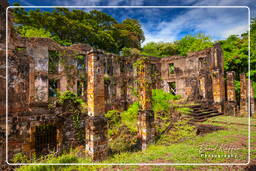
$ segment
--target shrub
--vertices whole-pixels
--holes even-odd
[[[70,102],[75,105],[80,106],[81,106],[81,107],[85,105],[84,101],[80,98],[74,93],[68,90],[69,91],[62,92],[64,93],[58,92],[57,99],[58,97],[58,101],[60,104],[64,104],[64,102],[68,102],[66,101]]]
[[[155,114],[158,114],[160,112],[169,112],[170,108],[172,103],[171,102],[175,100],[177,100],[181,97],[173,95],[164,91],[160,89],[153,89],[152,92],[152,100],[153,110]]]
[[[121,125],[121,119],[120,112],[116,110],[112,110],[108,111],[105,115],[106,119],[107,117],[108,123],[108,136],[111,137],[117,134],[118,134],[118,129]]]
[[[171,123],[175,122],[176,118],[175,117],[181,113],[187,113],[191,110],[187,108],[177,108],[178,104],[177,101],[180,100],[181,96],[174,95],[166,92],[160,89],[153,89],[152,92],[152,106],[154,113],[156,129],[156,131],[158,135],[165,131],[166,129],[170,124]]]
[[[28,163],[29,161],[28,157],[24,154],[22,153],[16,153],[13,157],[11,161],[14,163]]]
[[[129,151],[133,149],[136,145],[137,141],[137,121],[139,106],[139,104],[140,103],[136,102],[129,106],[129,108],[125,111],[121,112],[114,110],[108,111],[105,115],[105,116],[108,120],[108,135],[110,139],[109,140],[109,146],[111,150],[113,153],[117,153],[125,151]]]
[[[62,105],[62,111],[67,112],[67,111],[73,114],[72,115],[73,126],[75,130],[75,139],[78,140],[79,143],[82,144],[84,143],[84,135],[85,135],[84,131],[85,131],[81,123],[82,122],[81,115],[83,111],[86,107],[84,101],[74,93],[70,91],[66,91],[62,93],[58,92],[57,99],[57,103],[61,105]]]
[[[126,151],[133,151],[135,149],[137,142],[137,132],[131,132],[131,129],[124,125],[122,125],[122,126],[118,128],[116,133],[114,134],[112,134],[112,138],[109,141],[109,146],[111,150],[112,153],[118,153]]]
[[[176,122],[174,124],[173,128],[171,129],[165,134],[161,136],[159,142],[158,140],[158,144],[162,144],[166,145],[174,142],[178,142],[188,138],[192,138],[192,137],[196,136],[196,127],[192,125],[189,124],[187,119],[182,119],[184,120],[179,120]]]
[[[128,109],[120,114],[121,118],[121,122],[130,129],[131,132],[137,132],[137,122],[139,107],[139,102],[134,102],[134,103],[130,105]]]

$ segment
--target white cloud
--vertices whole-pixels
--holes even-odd
[[[95,6],[100,4],[98,3],[104,3],[104,5],[111,6],[117,6],[122,4],[134,6],[139,6],[144,4],[144,0],[112,0],[108,1],[96,0],[64,0],[57,0],[56,3],[57,5],[70,6]]]
[[[144,27],[146,40],[143,44],[153,40],[158,41],[166,41],[166,42],[170,41],[177,40],[180,34],[183,32],[191,31],[196,32],[200,32],[210,36],[215,39],[223,39],[227,37],[232,34],[240,34],[247,31],[248,25],[247,9],[229,9],[225,8],[223,9],[209,8],[204,9],[191,9],[184,13],[168,21],[160,22],[156,29],[157,31],[151,32],[151,27]]]
[[[85,0],[87,1],[81,0],[56,0],[56,5],[63,6],[94,6],[98,5],[101,1],[102,0]]]

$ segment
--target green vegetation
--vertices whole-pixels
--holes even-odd
[[[105,116],[108,120],[108,135],[110,138],[109,145],[112,152],[117,152],[132,151],[136,150],[137,140],[137,125],[138,113],[140,105],[139,102],[135,102],[131,104],[127,110],[122,112],[115,110],[108,111]],[[180,96],[175,96],[171,94],[167,93],[162,90],[158,89],[152,89],[152,104],[155,118],[156,128],[157,134],[159,138],[163,132],[169,127],[173,125],[169,124],[177,121],[172,118],[176,115],[173,114],[182,114],[188,112],[188,108],[176,108],[176,101],[180,99]],[[192,127],[188,125],[186,120],[183,120],[181,123],[179,122],[175,125],[172,133],[167,137],[172,137],[176,140],[183,138],[190,135],[193,131]],[[180,128],[180,131],[177,129]]]
[[[125,47],[130,48],[140,48],[141,44],[144,40],[144,34],[140,24],[137,20],[132,19],[128,18],[119,23],[115,19],[109,15],[100,11],[94,10],[87,12],[77,9],[71,10],[64,8],[58,8],[52,11],[30,10],[26,11],[22,8],[17,8],[13,9],[14,21],[17,25],[16,24],[16,29],[18,33],[25,37],[44,37],[51,38],[59,43],[63,45],[70,45],[76,43],[87,43],[96,48],[102,49],[109,52],[118,53],[121,49]]]
[[[248,74],[248,34],[247,32],[240,35],[230,35],[227,39],[213,42],[210,37],[203,34],[199,34],[192,36],[193,35],[188,35],[177,41],[164,43],[165,42],[151,42],[144,45],[138,54],[161,57],[169,56],[174,55],[186,55],[190,52],[193,52],[205,49],[205,48],[212,47],[214,43],[220,43],[223,50],[224,56],[224,67],[225,71],[235,71],[236,75],[235,81],[239,81],[239,74],[244,73]],[[256,20],[255,18],[251,20],[250,39],[251,44],[250,53],[251,53],[250,60],[250,70],[251,78],[253,81],[253,88],[255,93],[256,91],[256,32]],[[238,94],[240,87],[238,83],[236,83],[236,88]],[[254,96],[256,99],[256,92]]]
[[[118,152],[131,151],[135,150],[135,147],[137,143],[137,121],[139,106],[139,104],[140,103],[136,102],[129,106],[129,108],[125,111],[121,112],[114,110],[108,111],[105,115],[105,116],[108,120],[108,129],[109,145],[111,152],[116,153]]]
[[[126,56],[133,55],[144,55],[162,57],[174,55],[186,55],[190,52],[198,51],[213,46],[214,43],[220,43],[224,53],[224,67],[226,71],[236,71],[236,81],[239,81],[239,73],[247,73],[248,69],[248,34],[247,32],[240,35],[230,35],[227,39],[215,42],[212,41],[210,37],[203,34],[191,35],[187,35],[180,40],[165,43],[163,42],[152,42],[148,43],[141,48],[141,44],[145,39],[143,31],[139,22],[136,20],[128,18],[119,23],[114,18],[107,14],[96,10],[92,10],[88,12],[80,10],[71,10],[64,8],[59,8],[50,12],[46,11],[34,10],[26,11],[22,8],[17,8],[13,10],[14,20],[17,25],[15,26],[18,33],[25,37],[44,37],[51,38],[61,44],[66,45],[70,45],[74,43],[87,43],[96,48],[102,49],[110,52],[117,53],[122,52],[122,55]],[[253,82],[253,87],[256,93],[256,34],[256,19],[251,19],[251,26],[250,34],[251,40],[251,68],[250,72]]]
[[[81,143],[79,144],[84,144],[85,140],[85,128],[80,125],[82,125],[81,122],[83,122],[83,118],[82,120],[81,117],[82,113],[86,112],[86,106],[84,101],[76,94],[68,90],[69,91],[62,92],[58,92],[57,99],[57,103],[61,105],[62,106],[62,110],[65,114],[65,112],[72,113],[72,115],[71,117],[73,122],[73,126],[75,130],[75,138]]]
[[[22,153],[16,153],[13,157],[11,161],[11,162],[16,163],[29,163],[30,162],[27,156]]]
[[[178,142],[188,139],[192,138],[192,137],[196,136],[196,127],[189,124],[187,119],[181,119],[183,120],[178,120],[178,121],[174,123],[172,129],[171,129],[167,132],[165,134],[161,135],[160,140],[159,139],[158,144],[165,145],[165,144],[168,145],[171,143]]]
[[[73,106],[83,107],[85,106],[85,102],[79,97],[78,98],[77,94],[73,93],[74,92],[67,90],[69,91],[59,92],[58,93],[58,103],[63,104],[66,102],[72,103]]]
[[[225,129],[199,136],[194,136],[188,139],[185,139],[181,142],[169,142],[165,139],[161,140],[157,144],[151,145],[145,151],[131,152],[124,152],[111,156],[106,160],[99,163],[159,163],[160,158],[160,162],[177,163],[232,163],[230,162],[239,163],[247,163],[247,135],[248,131],[247,126],[237,125],[233,124],[213,123],[207,121],[201,124],[216,126],[220,126]],[[16,170],[19,171],[38,171],[45,170],[43,171],[62,170],[66,171],[77,170],[81,171],[86,170],[94,170],[104,168],[114,169],[113,166],[105,166],[107,165],[99,166],[46,166],[43,165],[39,166],[24,166]],[[87,157],[79,157],[77,151],[75,150],[57,157],[50,156],[39,162],[48,163],[88,163],[92,161]],[[186,169],[203,170],[205,166],[155,166],[154,169]],[[238,148],[232,152],[233,155],[237,155],[238,158],[229,158],[223,156],[229,152],[226,151],[211,151],[210,148],[222,147],[221,146],[236,148]],[[239,123],[244,123],[243,118],[227,116],[220,116],[213,119],[222,120],[235,120]],[[255,147],[256,143],[256,131],[254,126],[251,132],[251,144]],[[139,169],[141,166],[126,166],[124,167],[120,166],[120,169],[130,170]],[[202,152],[205,154],[218,154],[224,157],[207,157],[201,156]],[[252,158],[256,158],[256,153],[255,148],[251,150]],[[223,166],[211,166],[211,168],[218,169],[224,169]],[[143,167],[143,169],[151,168],[151,166],[147,167]],[[255,118],[252,122],[256,122]]]
[[[184,37],[180,40],[178,40],[174,42],[166,42],[168,43],[160,42],[159,43],[151,42],[148,43],[142,48],[141,53],[143,55],[147,55],[152,56],[163,57],[175,55],[187,55],[187,53],[202,50],[206,48],[214,46],[213,45],[211,38],[203,34],[198,34],[194,36],[190,35],[188,35]]]

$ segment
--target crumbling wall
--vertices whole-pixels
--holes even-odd
[[[236,95],[234,82],[235,72],[227,72],[226,75],[226,97],[225,108],[225,112],[223,112],[227,115],[234,116],[238,116],[238,109]]]
[[[103,116],[108,110],[116,109],[119,110],[126,110],[130,104],[139,99],[143,104],[139,116],[139,135],[144,144],[143,148],[153,139],[154,131],[153,116],[150,103],[145,100],[150,98],[152,89],[157,88],[161,88],[168,92],[181,95],[185,100],[215,106],[221,113],[225,108],[225,112],[231,116],[238,112],[235,109],[235,101],[233,78],[232,74],[227,73],[227,92],[225,92],[223,59],[222,50],[218,44],[213,47],[198,52],[190,53],[186,56],[174,56],[163,58],[147,57],[146,72],[139,76],[144,80],[150,79],[151,83],[150,88],[142,84],[142,86],[136,82],[138,72],[133,65],[137,60],[138,56],[133,56],[125,57],[107,53],[99,50],[94,50],[88,45],[82,44],[78,44],[67,47],[62,46],[50,39],[46,38],[24,38],[14,34],[10,23],[9,32],[8,67],[9,80],[8,83],[9,104],[8,108],[9,124],[9,157],[18,152],[22,152],[31,157],[35,150],[35,131],[37,126],[50,124],[57,127],[57,151],[62,149],[76,146],[79,143],[75,139],[75,132],[72,117],[72,113],[65,113],[65,111],[52,111],[48,109],[49,102],[56,97],[49,97],[49,81],[53,79],[58,81],[57,88],[61,91],[69,90],[78,93],[78,82],[82,82],[82,90],[81,96],[88,104],[88,111],[89,117],[82,116],[81,121],[84,121],[82,125],[86,130],[86,141],[87,149],[92,156],[94,160],[103,159],[107,155],[106,120]],[[5,119],[5,67],[6,63],[5,58],[5,9],[6,5],[0,7],[0,116],[0,149],[4,149]],[[240,112],[242,116],[248,111],[247,104],[248,89],[245,76],[241,76],[241,95]],[[49,63],[49,51],[55,51],[59,53],[60,60],[58,64],[58,73],[49,73],[48,63]],[[83,55],[84,68],[78,68],[76,55]],[[251,106],[254,106],[253,92],[251,87],[250,97],[251,99]],[[5,150],[0,150],[0,160],[3,160]],[[175,92],[170,91],[170,83],[174,83]],[[133,93],[135,92],[139,93],[139,98]],[[249,108],[253,112],[254,108]]]
[[[168,83],[176,82],[176,94],[181,95],[185,100],[203,103],[211,104],[218,101],[217,96],[223,95],[224,90],[222,87],[224,87],[223,59],[221,50],[218,44],[213,47],[197,52],[190,53],[186,56],[173,56],[161,59],[161,77],[163,80],[162,87],[165,91],[169,92]],[[212,73],[215,69],[219,69],[219,81],[216,80]],[[171,67],[172,63],[174,66],[174,72],[171,73]],[[215,94],[221,89],[221,95]],[[219,103],[224,103],[223,99],[221,99]],[[217,91],[217,86],[221,87]],[[216,62],[216,64],[212,63]]]

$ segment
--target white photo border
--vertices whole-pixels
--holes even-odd
[[[100,8],[106,9],[115,8],[187,8],[191,9],[196,8],[247,8],[248,12],[248,97],[250,97],[249,95],[251,86],[250,85],[250,19],[251,21],[250,14],[250,8],[247,6],[8,6],[6,9],[6,163],[9,165],[17,166],[26,165],[140,165],[157,166],[188,165],[197,165],[206,166],[221,165],[225,166],[238,165],[248,165],[250,162],[251,143],[250,142],[251,139],[250,134],[250,109],[248,112],[248,159],[247,163],[92,163],[39,163],[9,163],[8,158],[8,10],[12,8],[93,8],[91,9]],[[248,103],[248,107],[250,107],[250,98],[247,99]]]

